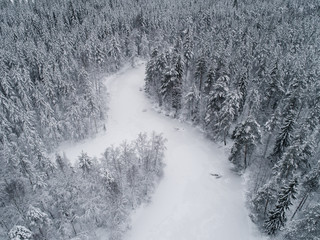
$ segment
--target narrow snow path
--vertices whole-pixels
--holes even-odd
[[[166,146],[165,161],[166,165],[164,176],[152,198],[151,203],[136,210],[132,217],[132,228],[125,236],[125,240],[228,240],[246,240],[263,239],[255,230],[254,226],[250,221],[244,202],[242,179],[230,171],[230,165],[222,148],[205,138],[202,133],[193,127],[162,115],[154,111],[150,103],[143,93],[144,76],[145,64],[136,68],[127,70],[108,78],[106,82],[110,96],[109,109],[106,133],[102,133],[93,139],[61,148],[70,159],[76,159],[82,150],[93,156],[99,157],[107,147],[113,144],[117,145],[125,139],[130,140],[135,139],[140,132],[162,132],[167,141]],[[221,174],[222,178],[217,178],[210,173]]]

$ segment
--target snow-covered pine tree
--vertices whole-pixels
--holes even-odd
[[[283,97],[285,93],[285,91],[283,87],[283,80],[280,75],[279,70],[278,61],[271,66],[271,68],[267,74],[267,80],[268,78],[267,84],[268,84],[265,90],[265,96],[263,100],[262,106],[266,109],[270,109],[275,110]]]
[[[30,205],[28,210],[26,214],[26,218],[30,227],[30,228],[33,233],[35,239],[47,238],[48,237],[47,235],[46,228],[50,223],[49,216],[44,212],[40,209],[31,205]]]
[[[247,77],[248,79],[247,73],[243,73],[238,82],[237,85],[239,93],[240,100],[239,105],[239,113],[242,113],[246,100],[247,97],[248,81]]]
[[[234,140],[234,144],[231,150],[231,154],[229,158],[230,161],[235,164],[238,169],[246,169],[249,164],[248,160],[255,148],[260,142],[261,138],[260,126],[251,116],[243,122],[238,125],[235,129],[233,133],[231,138]]]
[[[251,200],[252,213],[251,216],[252,220],[259,225],[260,223],[265,221],[267,216],[267,214],[269,211],[270,206],[272,206],[276,203],[277,199],[277,185],[278,184],[273,181],[269,181],[258,189],[256,193],[253,196]]]
[[[204,90],[205,94],[207,94],[208,95],[211,91],[212,85],[214,84],[215,76],[215,71],[213,67],[210,67],[208,71],[206,79],[204,85]]]
[[[222,75],[224,76],[219,77],[215,84],[212,85],[212,89],[210,93],[209,94],[209,98],[208,103],[206,107],[205,123],[210,132],[214,132],[216,130],[217,124],[219,121],[219,113],[220,111],[223,107],[229,91],[229,84],[230,78],[226,75]]]
[[[152,95],[156,94],[157,93],[157,89],[155,89],[156,71],[157,71],[156,67],[156,63],[157,59],[159,53],[157,48],[154,48],[152,52],[149,60],[146,65],[146,69],[145,86],[145,90],[147,94]]]
[[[140,51],[140,56],[144,58],[148,57],[149,55],[150,47],[149,43],[150,45],[148,38],[146,34],[143,34],[141,38],[141,42],[140,44],[141,46],[139,47]]]
[[[173,90],[175,83],[177,75],[177,73],[174,67],[169,66],[167,68],[163,78],[162,77],[161,89],[160,91],[162,95],[164,105],[168,108],[170,109],[172,105],[173,100],[172,96]]]
[[[111,71],[115,71],[119,69],[122,61],[122,54],[120,48],[119,38],[118,34],[116,34],[110,39],[109,46],[108,57],[110,58],[111,66]]]
[[[271,143],[271,138],[273,137],[273,133],[275,130],[275,129],[279,124],[279,112],[277,111],[275,111],[275,113],[271,115],[265,123],[263,127],[265,134],[264,133],[264,138],[263,145],[265,145],[263,152],[263,158],[265,158],[269,149],[270,141]]]
[[[166,71],[169,64],[168,59],[167,60],[168,54],[167,56],[163,53],[162,53],[156,58],[155,67],[154,82],[153,87],[154,87],[157,98],[160,107],[163,103],[163,95],[161,91]]]
[[[183,64],[182,59],[180,55],[178,55],[175,60],[176,61],[175,66],[175,71],[176,73],[175,80],[172,92],[172,108],[175,109],[176,113],[175,115],[177,115],[177,113],[182,107],[182,91],[183,75],[184,73],[183,68]]]
[[[192,61],[193,55],[193,43],[191,39],[192,37],[191,31],[190,29],[186,29],[186,34],[184,38],[183,45],[183,56],[185,60],[186,72],[186,74],[188,78],[188,74],[190,63],[191,59]]]
[[[297,179],[296,179],[289,181],[289,184],[282,187],[280,192],[278,198],[276,205],[268,214],[268,218],[265,222],[265,226],[266,232],[267,234],[272,235],[276,234],[285,224],[287,220],[286,213],[286,212],[292,204],[292,200],[296,199],[295,194],[297,193],[297,189],[296,189],[298,184]]]
[[[283,124],[280,129],[280,131],[276,139],[276,140],[273,151],[272,156],[276,158],[277,159],[281,158],[284,151],[286,147],[287,147],[291,144],[292,138],[292,134],[294,130],[295,116],[295,115],[291,110],[286,117],[285,115],[285,118]]]
[[[93,164],[92,160],[88,155],[87,153],[83,152],[80,153],[82,154],[78,157],[79,163],[79,168],[81,168],[83,172],[83,174],[88,174],[90,170],[91,169]]]
[[[206,60],[204,56],[200,56],[197,60],[196,63],[194,77],[195,75],[196,80],[198,83],[198,88],[201,96],[202,93],[205,76],[205,75],[207,71]]]
[[[315,144],[311,134],[311,137],[306,135],[307,132],[306,129],[300,126],[301,128],[292,141],[289,147],[286,148],[281,158],[276,164],[273,170],[279,181],[280,180],[285,179],[289,179],[293,177],[293,175],[298,174],[302,176],[306,174],[309,170],[311,165],[311,160],[315,152],[314,148]]]
[[[226,139],[228,136],[231,125],[234,121],[236,118],[237,114],[239,110],[239,97],[237,93],[235,92],[228,92],[226,99],[223,104],[223,106],[220,110],[217,115],[216,131],[215,132],[217,135],[217,137],[222,137],[224,144],[225,146],[226,144]]]
[[[300,216],[299,219],[293,221],[288,227],[284,229],[285,233],[284,234],[284,239],[289,240],[313,240],[318,238],[320,234],[320,223],[319,219],[320,213],[320,204],[318,203],[314,203],[304,210],[303,211]]]
[[[181,109],[182,93],[183,70],[183,64],[181,56],[178,52],[178,48],[173,50],[175,51],[166,53],[166,60],[167,64],[165,72],[161,82],[160,92],[163,98],[163,102],[168,110],[174,109],[175,113],[175,117],[180,109]]]
[[[188,93],[187,93],[185,97],[186,101],[187,117],[187,118],[191,120],[192,122],[197,123],[199,122],[199,107],[200,97],[199,92],[195,84],[193,84]]]
[[[299,211],[301,211],[306,201],[312,193],[316,193],[320,187],[320,171],[319,162],[302,180],[302,189],[301,191],[299,203],[293,214],[291,218],[291,220],[294,219],[294,218],[298,212]]]

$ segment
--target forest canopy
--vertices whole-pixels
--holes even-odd
[[[52,196],[49,187],[55,176],[69,174],[77,178],[80,172],[74,173],[69,166],[64,170],[64,164],[50,161],[47,156],[63,140],[79,140],[99,131],[106,116],[105,91],[102,82],[102,75],[117,71],[127,62],[134,64],[136,58],[148,59],[146,67],[145,91],[150,98],[173,117],[180,118],[204,129],[210,139],[227,143],[232,139],[230,158],[237,172],[246,174],[250,180],[248,199],[252,219],[262,230],[271,235],[281,234],[287,239],[312,239],[320,234],[319,216],[320,138],[319,132],[320,126],[320,1],[278,0],[263,1],[243,0],[178,0],[174,1],[122,0],[81,0],[77,1],[65,0],[2,0],[0,4],[0,164],[0,232],[4,238],[40,239],[46,226],[57,218],[57,212],[51,214],[50,209],[39,201],[31,202],[30,195],[34,193]],[[77,229],[72,230],[73,214],[62,215],[60,219],[68,222],[68,228],[50,239],[62,239],[67,236],[76,235]],[[90,158],[84,154],[81,161],[83,174],[88,174],[91,167]]]

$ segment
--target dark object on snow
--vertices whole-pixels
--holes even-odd
[[[216,179],[218,179],[222,177],[222,175],[215,173],[210,173],[210,175],[216,177]]]

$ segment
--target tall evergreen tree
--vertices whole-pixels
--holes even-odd
[[[285,224],[287,220],[286,213],[292,203],[291,201],[295,199],[296,190],[298,184],[297,179],[294,179],[287,185],[281,188],[281,192],[279,194],[277,203],[274,209],[269,212],[268,217],[268,218],[265,223],[265,227],[266,231],[269,235],[273,235],[277,233]]]
[[[195,76],[198,83],[198,87],[200,94],[202,93],[203,89],[204,82],[205,76],[207,70],[206,61],[204,56],[202,56],[197,59],[196,63],[194,76]]]
[[[215,76],[215,72],[212,66],[211,68],[209,68],[207,75],[207,77],[204,84],[204,92],[207,94],[209,94],[211,90],[213,83],[214,85]]]
[[[229,90],[229,84],[230,78],[227,76],[221,76],[217,81],[215,84],[213,84],[211,92],[209,94],[208,105],[207,103],[206,111],[205,122],[207,126],[213,128],[211,129],[215,131],[216,125],[219,121],[218,117],[219,113],[224,106]]]
[[[237,126],[232,135],[232,139],[234,140],[234,144],[231,150],[231,154],[229,160],[234,163],[237,167],[241,169],[241,168],[246,169],[248,165],[248,160],[250,156],[253,152],[258,143],[260,143],[261,138],[260,127],[258,123],[250,116],[247,120]]]
[[[223,106],[220,110],[217,115],[218,120],[216,124],[217,130],[218,131],[214,131],[218,134],[218,136],[223,138],[223,141],[226,146],[226,139],[228,135],[231,125],[234,121],[235,120],[240,107],[239,104],[239,98],[236,92],[229,92],[226,98],[226,100],[223,104]]]
[[[183,64],[182,59],[180,55],[178,55],[177,58],[175,65],[175,70],[176,74],[175,79],[175,83],[173,89],[173,94],[172,92],[173,97],[172,102],[172,108],[176,110],[176,112],[180,110],[182,107],[182,85],[184,72],[183,69]]]
[[[281,158],[284,151],[286,147],[287,147],[291,144],[292,138],[292,133],[294,129],[295,117],[292,111],[285,117],[283,124],[280,129],[280,132],[277,137],[272,155],[277,159]]]

